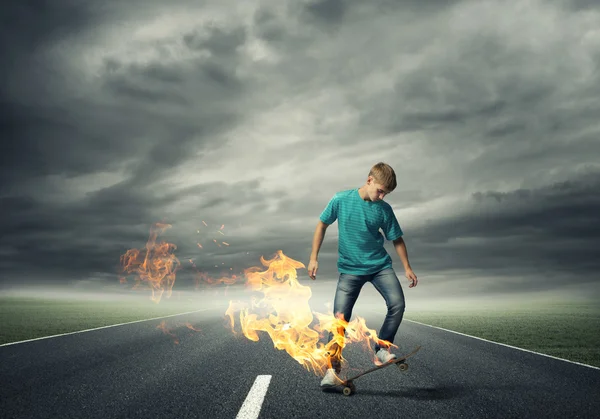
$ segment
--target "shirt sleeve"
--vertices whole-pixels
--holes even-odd
[[[329,225],[334,223],[338,217],[338,210],[339,204],[337,199],[337,195],[334,195],[330,200],[328,204],[321,214],[319,219],[324,223]]]
[[[391,241],[395,240],[403,236],[403,232],[391,207],[388,207],[385,212],[384,219],[384,224],[382,229],[386,238]]]

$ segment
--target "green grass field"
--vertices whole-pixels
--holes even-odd
[[[466,309],[418,309],[407,312],[404,318],[427,324],[586,364],[600,367],[600,310],[596,304],[576,302],[530,304],[526,308],[499,304],[491,307],[473,307]],[[121,300],[105,300],[64,298],[2,297],[0,301],[0,344],[76,331],[197,310],[204,308],[200,302],[187,299],[164,299],[157,305],[144,298]]]
[[[522,307],[502,305],[492,307],[455,310],[422,310],[406,313],[405,319],[443,328],[545,354],[593,366],[600,367],[600,309],[596,303],[561,302],[559,303],[537,303]]]
[[[148,299],[106,300],[53,298],[47,299],[27,297],[2,297],[0,301],[0,344],[89,329],[134,321],[155,318],[202,309],[204,306],[187,301],[180,301],[163,299],[157,305]]]

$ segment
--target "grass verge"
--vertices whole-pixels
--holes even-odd
[[[89,329],[123,323],[160,317],[203,309],[202,304],[185,301],[169,300],[163,299],[158,305],[149,300],[134,299],[112,301],[87,299],[83,300],[54,298],[50,299],[23,297],[1,297],[0,302],[0,343],[1,344]]]
[[[501,306],[455,310],[422,310],[406,313],[405,318],[427,324],[502,343],[593,366],[600,367],[600,310],[596,304],[588,303],[541,303],[521,307]]]
[[[411,320],[526,349],[594,366],[600,367],[600,309],[597,304],[576,302],[530,304],[526,307],[502,305],[472,307],[460,309],[418,309],[406,313],[405,318]],[[207,306],[198,301],[171,299],[163,299],[158,305],[146,299],[106,300],[64,298],[0,297],[0,344],[13,342],[140,320],[160,317],[203,309]]]

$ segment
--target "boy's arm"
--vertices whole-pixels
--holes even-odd
[[[395,249],[401,260],[403,264],[405,271],[405,275],[411,282],[410,287],[416,286],[418,282],[417,277],[414,273],[410,265],[406,245],[402,237],[400,237],[393,241]]]
[[[318,269],[318,254],[324,238],[326,230],[329,225],[319,221],[316,228],[313,236],[312,247],[308,269],[309,277],[314,280]]]

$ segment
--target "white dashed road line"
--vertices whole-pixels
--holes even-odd
[[[236,419],[255,419],[259,416],[262,405],[272,377],[271,375],[258,375],[237,416]]]

